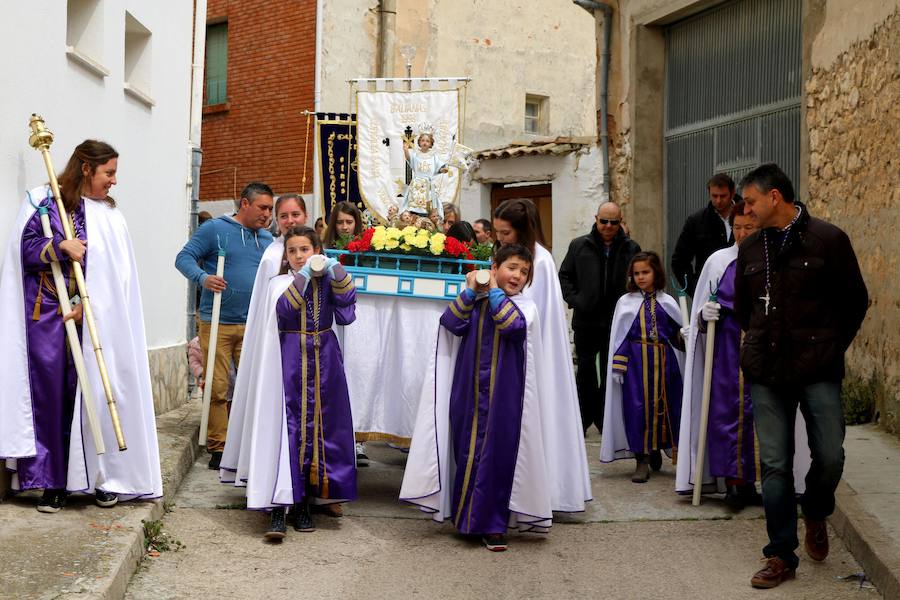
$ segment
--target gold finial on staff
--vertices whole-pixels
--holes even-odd
[[[83,308],[83,315],[89,331],[109,411],[119,450],[123,451],[127,448],[118,413],[95,321],[92,307],[85,282],[82,265],[77,261],[71,261]],[[66,239],[71,240],[75,238],[62,198],[49,150],[54,138],[52,133],[47,127],[42,117],[32,113],[29,123],[32,132],[28,143],[42,154]]]

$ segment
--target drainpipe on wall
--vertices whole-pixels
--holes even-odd
[[[378,77],[393,77],[394,73],[394,59],[396,40],[396,0],[380,0],[379,4],[380,24]]]
[[[316,0],[315,49],[314,103],[312,112],[316,113],[320,112],[322,90],[323,46],[324,0]],[[321,185],[319,170],[319,148],[317,143],[313,143],[313,185],[311,202],[307,205],[308,212],[311,216],[311,222],[315,224],[315,218],[324,217],[324,213],[320,215],[318,201],[319,195],[318,191]],[[316,128],[315,116],[313,116],[313,127]],[[312,137],[315,141],[315,133]],[[348,112],[352,111],[348,107]]]
[[[603,181],[603,191],[607,201],[611,201],[609,177],[610,167],[608,125],[608,81],[610,56],[611,22],[612,9],[608,4],[594,0],[573,0],[574,3],[596,16],[596,11],[603,11],[603,36],[600,57],[600,79],[598,83],[598,89],[600,116],[600,132],[601,154]]]
[[[191,82],[191,96],[189,130],[190,169],[186,184],[189,191],[189,232],[192,236],[198,225],[200,173],[202,158],[202,151],[200,146],[202,126],[202,110],[204,75],[206,22],[207,16],[207,0],[196,0],[193,42],[193,52]],[[189,281],[188,288],[186,314],[187,314],[186,341],[189,342],[195,335],[196,285]]]

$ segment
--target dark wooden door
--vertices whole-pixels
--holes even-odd
[[[491,193],[491,213],[505,200],[512,198],[529,198],[537,207],[541,223],[541,229],[547,250],[552,250],[552,203],[551,184],[543,184],[522,186],[518,185],[506,187],[502,184],[494,184]]]

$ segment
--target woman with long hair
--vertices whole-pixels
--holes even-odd
[[[153,402],[137,268],[125,221],[108,191],[117,183],[118,153],[106,142],[87,140],[77,146],[58,179],[62,201],[76,238],[67,241],[51,187],[46,184],[30,191],[17,219],[16,234],[10,241],[0,276],[0,300],[8,309],[0,312],[0,329],[11,336],[0,349],[0,390],[0,455],[15,472],[14,488],[45,490],[36,508],[48,514],[61,510],[70,492],[93,493],[97,506],[111,507],[121,500],[161,497],[162,487]],[[89,334],[80,331],[88,381],[78,382],[65,331],[64,320],[82,321],[82,304],[63,316],[50,265],[58,262],[68,285],[69,293],[75,299],[74,262],[81,262],[109,376],[129,450],[120,454],[114,450],[117,441],[109,419],[101,417],[102,438],[108,452],[98,456],[89,453],[94,446],[90,428],[82,425],[83,399],[79,385],[91,385],[97,415],[107,414],[106,399]],[[39,215],[46,209],[53,237],[45,237]]]
[[[552,506],[554,511],[569,512],[583,511],[585,502],[592,498],[580,413],[574,377],[573,364],[564,303],[553,257],[544,246],[540,217],[536,207],[529,198],[507,199],[496,208],[493,214],[493,226],[498,246],[521,244],[533,253],[533,282],[521,292],[536,304],[540,318],[543,357],[539,359],[548,392],[554,394],[553,403],[548,400],[540,405],[543,418],[545,449],[552,479]]]
[[[341,201],[334,205],[330,213],[323,243],[323,248],[334,248],[336,240],[347,236],[354,237],[361,234],[363,230],[361,210],[354,204],[347,201]]]

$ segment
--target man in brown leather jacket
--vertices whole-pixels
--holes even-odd
[[[736,265],[735,312],[745,334],[741,350],[741,365],[745,379],[750,384],[762,466],[762,487],[769,543],[763,550],[768,562],[751,580],[753,587],[774,587],[793,577],[797,566],[797,516],[792,472],[794,423],[798,407],[806,419],[812,462],[801,502],[806,526],[805,546],[808,556],[820,562],[829,554],[825,520],[834,510],[834,492],[842,475],[844,424],[840,392],[844,369],[844,354],[863,321],[868,305],[867,290],[848,236],[836,226],[810,216],[806,207],[795,200],[792,182],[776,164],[765,164],[746,175],[740,185],[748,213],[755,217],[760,230],[741,244]]]

